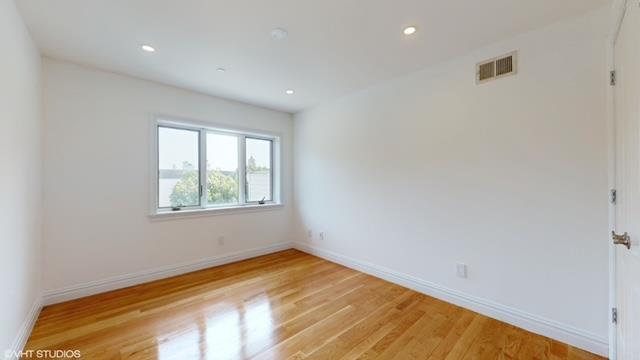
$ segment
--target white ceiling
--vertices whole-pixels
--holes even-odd
[[[293,112],[397,76],[421,69],[434,63],[496,41],[608,4],[610,0],[226,0],[16,0],[35,41],[45,55],[271,108]],[[271,39],[270,32],[275,26],[288,29],[289,37],[282,41]],[[411,37],[402,36],[403,26],[417,24],[419,32]],[[140,44],[152,44],[158,50],[152,54],[141,51]],[[295,96],[288,96],[283,93],[288,87],[296,90]],[[225,73],[215,72],[218,67],[227,68]]]

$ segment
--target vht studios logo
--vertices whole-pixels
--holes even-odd
[[[17,351],[7,350],[4,355],[8,359],[40,359],[44,358],[49,359],[77,359],[81,357],[81,353],[80,350],[31,350]]]

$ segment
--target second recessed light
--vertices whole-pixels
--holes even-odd
[[[292,95],[296,92],[292,89],[287,89],[286,91],[285,89],[285,94],[288,95]]]
[[[143,44],[142,46],[141,44],[141,49],[147,52],[155,52],[155,48],[152,46],[147,44]]]
[[[409,27],[405,27],[403,31],[403,34],[407,35],[411,35],[417,32],[417,27],[413,26],[407,26]]]

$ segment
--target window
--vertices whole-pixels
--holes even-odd
[[[158,126],[158,192],[159,208],[200,206],[199,152],[199,135],[197,131]]]
[[[279,191],[274,185],[278,183],[276,154],[279,150],[279,137],[270,135],[237,131],[162,120],[156,120],[154,124],[156,136],[156,144],[155,153],[157,157],[155,176],[157,189],[154,207],[156,213],[166,213],[183,210],[197,210],[277,204]]]
[[[213,205],[238,204],[240,196],[238,165],[238,137],[234,136],[215,133],[207,133],[206,139],[207,151],[207,203]]]
[[[272,200],[272,174],[271,170],[272,140],[259,139],[247,137],[246,140],[246,194],[248,202],[254,202],[259,201]]]

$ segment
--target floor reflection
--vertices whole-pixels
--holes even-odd
[[[252,356],[262,350],[267,349],[274,345],[274,323],[271,304],[265,297],[258,302],[246,306],[244,317],[245,326],[244,329],[245,348],[243,350],[244,355]]]
[[[201,350],[199,346],[200,338],[200,331],[196,323],[194,322],[193,326],[182,329],[178,332],[165,335],[157,338],[158,346],[158,359],[166,360],[173,359],[197,359],[201,357]]]
[[[160,335],[156,337],[158,344],[158,358],[162,360],[177,359],[246,359],[274,345],[274,324],[271,304],[266,296],[259,298],[252,298],[250,302],[242,303],[238,306],[234,306],[230,303],[222,309],[218,308],[215,312],[207,312],[205,308],[199,318],[190,318],[191,326],[179,325],[180,331],[173,333]]]
[[[233,358],[238,351],[242,340],[241,335],[242,318],[240,309],[234,308],[221,314],[215,314],[211,317],[208,317],[205,322],[206,326],[203,333],[205,353],[202,357],[204,359],[226,359]]]

